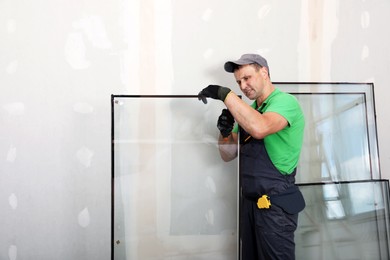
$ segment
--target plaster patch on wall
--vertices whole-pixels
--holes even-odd
[[[214,211],[210,209],[209,209],[205,216],[207,223],[211,225],[214,225]]]
[[[203,53],[203,57],[206,59],[208,59],[213,55],[214,51],[214,50],[210,48],[208,49]]]
[[[4,105],[3,107],[10,115],[19,116],[24,114],[25,108],[24,103],[18,102],[12,102],[14,103],[9,103]]]
[[[7,155],[7,159],[5,159],[9,162],[14,162],[16,158],[17,152],[17,151],[16,147],[15,147],[11,145],[11,146],[8,151]]]
[[[334,42],[338,35],[339,25],[340,1],[324,1],[316,2],[307,0],[301,1],[301,11],[299,31],[299,41],[297,46],[298,60],[298,65],[299,81],[318,81],[321,79],[325,81],[331,81],[332,75],[331,71],[332,65],[332,50]]]
[[[12,61],[7,65],[6,72],[9,74],[14,74],[17,70],[18,66],[18,62],[19,61],[16,60]]]
[[[265,18],[268,15],[272,8],[271,5],[264,5],[263,7],[259,9],[258,14],[258,18],[261,19]]]
[[[207,22],[211,19],[213,12],[213,10],[209,8],[207,9],[203,12],[202,19],[203,20]]]
[[[6,23],[6,29],[8,33],[14,33],[16,30],[16,23],[14,19],[8,19]]]
[[[363,29],[365,29],[369,27],[370,23],[370,14],[366,11],[364,11],[361,15],[361,25]]]
[[[79,103],[74,104],[73,108],[75,112],[83,114],[88,114],[93,112],[94,108],[90,104],[86,103],[79,102]]]
[[[93,151],[84,146],[77,151],[76,156],[79,162],[86,167],[90,167],[93,155],[94,155]]]
[[[91,15],[81,19],[80,20],[73,23],[73,27],[77,29],[83,29],[83,30],[87,36],[88,40],[91,42],[94,47],[101,49],[108,49],[112,47],[111,43],[107,37],[107,35],[104,23],[101,17],[95,15]]]
[[[214,181],[209,175],[206,179],[206,186],[211,192],[216,193],[216,186]]]
[[[82,33],[70,33],[67,38],[67,40],[65,46],[65,58],[66,60],[73,69],[78,69],[76,70],[84,69],[88,68],[90,66],[90,62],[86,60],[86,50],[84,42],[82,35]]]
[[[363,47],[361,57],[362,60],[364,60],[368,58],[369,56],[369,49],[367,45],[366,45],[364,46]]]
[[[170,93],[173,91],[174,73],[173,56],[174,58],[172,46],[175,46],[173,39],[174,39],[173,32],[173,20],[174,15],[173,10],[173,4],[171,0],[164,1],[154,1],[154,5],[155,15],[154,19],[155,27],[154,26],[155,54],[154,52],[156,70],[154,71],[155,75],[155,93]],[[131,80],[133,86],[131,91],[134,92],[134,78],[138,81],[138,77],[133,77]],[[209,11],[211,16],[211,10],[205,12],[205,16],[207,20]],[[130,57],[130,63],[133,63],[133,57]],[[142,38],[140,38],[140,43],[142,43]],[[142,82],[140,82],[141,87]]]
[[[78,218],[78,222],[80,226],[84,228],[88,226],[89,226],[90,222],[90,216],[88,208],[85,208],[79,213]]]
[[[8,200],[10,205],[13,210],[15,210],[17,208],[18,204],[18,200],[15,194],[13,193],[9,196]]]
[[[16,260],[17,258],[17,247],[15,245],[11,245],[8,250],[8,252],[9,260]]]

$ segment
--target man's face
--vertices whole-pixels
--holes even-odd
[[[237,83],[244,94],[247,97],[251,100],[255,100],[262,95],[264,84],[264,73],[268,73],[264,67],[259,69],[253,65],[244,65],[235,71],[234,74]]]

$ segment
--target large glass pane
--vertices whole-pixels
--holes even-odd
[[[238,205],[238,169],[237,160],[227,163],[222,162],[218,152],[217,139],[219,133],[216,127],[216,121],[224,105],[220,102],[209,102],[206,106],[194,96],[112,96],[113,112],[113,181],[114,185],[113,218],[113,254],[116,259],[237,259],[238,253]]]
[[[238,159],[226,164],[220,160],[217,143],[218,131],[215,125],[219,115],[224,106],[222,102],[210,102],[206,105],[198,101],[196,96],[112,96],[113,156],[113,259],[238,259]],[[389,259],[389,190],[387,181],[375,180],[380,178],[379,161],[376,132],[373,84],[331,83],[274,83],[279,88],[295,95],[302,105],[306,120],[304,144],[298,169],[297,179],[305,198],[307,206],[300,214],[296,239],[297,259]]]
[[[299,214],[299,225],[295,235],[296,249],[296,259],[389,259],[389,185],[387,180],[380,181],[364,181],[312,184],[301,185],[301,190],[305,198],[307,204],[305,210]]]
[[[275,85],[283,90],[294,94],[300,102],[304,111],[306,123],[304,142],[297,177],[297,182],[302,183],[330,181],[342,181],[376,179],[380,178],[374,104],[373,84],[361,84],[341,83],[337,84],[321,83],[294,84],[290,83],[276,83]]]

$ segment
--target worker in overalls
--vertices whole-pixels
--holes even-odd
[[[228,88],[216,85],[210,85],[202,90],[198,97],[206,103],[207,97],[221,100],[225,103],[226,107],[218,119],[217,126],[221,133],[219,139],[219,148],[221,156],[224,161],[229,161],[237,157],[237,151],[239,151],[240,179],[241,186],[240,223],[240,252],[242,260],[263,259],[278,259],[282,260],[295,259],[295,252],[294,233],[297,227],[298,213],[306,206],[302,195],[295,183],[296,170],[302,146],[305,122],[302,110],[297,100],[293,95],[283,92],[272,84],[267,61],[262,56],[255,54],[243,54],[239,60],[226,62],[224,67],[227,72],[234,73],[235,79],[244,95],[254,102],[250,106]]]

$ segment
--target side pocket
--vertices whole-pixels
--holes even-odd
[[[286,212],[289,214],[296,214],[303,210],[306,206],[304,198],[301,192],[298,187],[299,186],[294,185],[283,193],[281,194],[273,195],[270,197],[271,201],[271,205],[274,204],[280,207]]]

